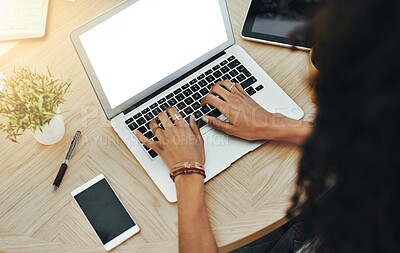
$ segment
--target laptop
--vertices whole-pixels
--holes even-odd
[[[279,113],[294,119],[303,118],[304,112],[264,71],[240,46],[236,45],[225,0],[146,0],[132,1],[128,0],[71,32],[71,39],[100,102],[106,116],[110,121],[113,128],[165,197],[170,202],[176,202],[177,198],[174,184],[169,177],[168,169],[158,154],[140,143],[133,134],[133,130],[141,131],[144,135],[153,140],[158,141],[149,128],[149,122],[156,117],[158,113],[172,106],[176,107],[185,119],[194,114],[205,142],[206,161],[205,166],[208,181],[227,168],[240,157],[262,145],[264,141],[248,141],[229,136],[210,127],[201,120],[201,116],[205,114],[218,117],[223,120],[227,120],[217,109],[209,105],[201,107],[199,102],[209,91],[216,82],[227,79],[241,84],[247,93],[264,108],[273,113]]]

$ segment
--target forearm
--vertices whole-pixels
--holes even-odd
[[[204,196],[204,187],[203,176],[196,174],[188,174],[186,175],[181,175],[175,178],[178,201],[178,216],[179,238],[179,250],[181,253],[186,252],[217,252],[217,246],[210,225],[206,208]]]
[[[301,146],[309,136],[313,129],[313,124],[310,122],[300,120],[296,120],[280,115],[274,118],[273,122],[270,122],[268,127],[263,129],[259,129],[259,133],[260,139],[279,141],[291,143],[296,145]]]
[[[281,135],[277,136],[276,140],[291,143],[300,146],[305,142],[311,133],[313,129],[312,122],[300,121],[291,120],[291,118],[289,121],[282,130]]]

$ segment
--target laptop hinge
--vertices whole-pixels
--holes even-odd
[[[130,112],[134,109],[138,107],[152,98],[171,87],[182,80],[186,78],[192,74],[210,63],[215,60],[227,53],[224,51],[222,51],[199,65],[191,70],[187,72],[161,88],[142,99],[122,112],[126,114]]]

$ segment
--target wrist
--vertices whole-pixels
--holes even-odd
[[[301,146],[308,137],[312,131],[313,127],[311,122],[304,121],[300,120],[295,120],[284,116],[280,114],[278,114],[273,118],[272,122],[269,122],[268,127],[263,129],[263,139],[277,141],[281,141],[290,143]]]
[[[182,162],[169,163],[169,165],[167,165],[170,173],[177,169],[182,168],[200,168],[204,170],[204,162],[197,162],[197,160],[202,160],[200,159],[188,159]]]
[[[182,162],[174,165],[170,170],[170,177],[175,183],[175,177],[186,174],[199,174],[203,176],[204,179],[206,176],[204,168],[204,166],[202,163],[194,162]]]
[[[280,135],[277,140],[294,144],[300,146],[302,145],[309,136],[311,134],[313,127],[311,122],[304,121],[300,120],[296,120],[288,118],[286,118],[285,126],[282,130]]]

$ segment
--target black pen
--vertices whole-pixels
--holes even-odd
[[[59,187],[62,179],[64,175],[66,170],[67,170],[69,161],[71,157],[76,145],[81,135],[81,131],[77,131],[74,136],[72,140],[69,148],[67,152],[66,157],[60,168],[56,177],[53,183],[52,188],[52,192],[56,191]]]

